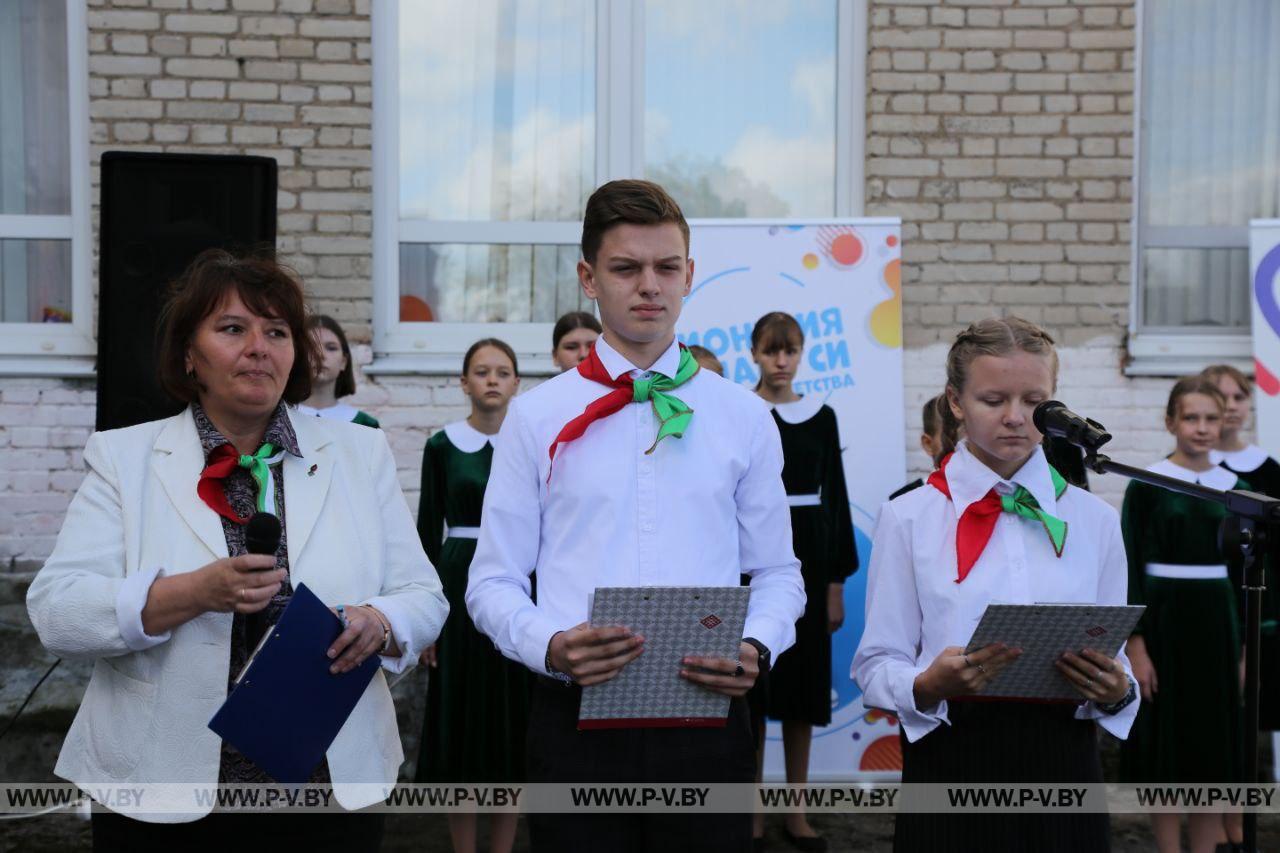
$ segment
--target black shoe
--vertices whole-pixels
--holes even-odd
[[[814,836],[797,836],[792,834],[789,829],[784,827],[784,834],[790,843],[797,849],[806,853],[825,853],[828,849],[828,844],[826,838],[820,835]]]

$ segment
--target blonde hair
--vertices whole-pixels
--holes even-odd
[[[1237,368],[1228,364],[1217,364],[1205,368],[1200,374],[1216,384],[1220,382],[1223,376],[1230,377],[1239,386],[1246,396],[1252,397],[1252,384],[1248,376]]]
[[[949,351],[946,364],[947,388],[959,396],[965,386],[969,365],[980,356],[1007,356],[1018,351],[1049,357],[1052,380],[1056,387],[1059,363],[1053,339],[1045,330],[1030,321],[1014,316],[988,318],[974,323],[958,334]],[[952,411],[945,390],[937,405],[942,424],[943,447],[954,448],[958,442],[961,424]]]

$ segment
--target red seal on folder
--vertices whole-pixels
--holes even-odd
[[[713,614],[707,616],[699,621],[708,629],[713,629],[720,624],[722,620]]]
[[[1107,633],[1107,630],[1101,626],[1095,626],[1086,630],[1086,634],[1095,639]]]

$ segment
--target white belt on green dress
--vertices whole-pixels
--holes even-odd
[[[461,526],[457,527],[450,527],[448,530],[448,538],[478,539],[480,532],[480,527],[474,527]]]
[[[787,495],[787,501],[788,505],[793,507],[808,506],[817,506],[821,505],[821,496],[817,493],[812,494],[805,494]]]
[[[1145,569],[1147,575],[1156,577],[1176,579],[1216,579],[1228,577],[1227,567],[1223,565],[1186,565],[1155,563],[1147,563]]]

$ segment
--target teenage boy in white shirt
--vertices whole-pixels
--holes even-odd
[[[513,401],[495,453],[466,598],[469,614],[504,654],[538,673],[528,741],[528,779],[532,782],[752,782],[756,757],[743,697],[772,659],[790,646],[804,605],[803,583],[792,549],[779,434],[765,404],[748,390],[698,367],[675,339],[675,326],[693,278],[688,226],[678,206],[662,188],[648,181],[622,180],[600,186],[587,202],[578,274],[583,294],[596,301],[604,331],[587,360]],[[587,620],[590,593],[601,586],[738,585],[740,573],[750,576],[751,596],[738,660],[687,657],[678,676],[733,698],[725,728],[654,728],[577,731],[580,687],[608,681],[644,651],[644,638],[624,628],[591,628]],[[750,848],[750,814],[531,815],[530,824],[534,850],[681,850],[696,832],[700,850],[745,850]],[[537,571],[537,604],[531,598],[530,573]]]

